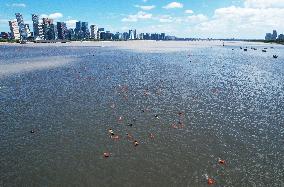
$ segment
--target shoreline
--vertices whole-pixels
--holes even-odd
[[[253,42],[253,41],[247,42],[249,41],[228,41],[214,40],[210,41],[206,40],[194,41],[166,41],[144,40],[130,40],[126,41],[73,41],[65,43],[37,43],[29,42],[25,44],[13,43],[0,43],[0,46],[14,46],[27,48],[48,47],[79,47],[77,48],[84,47],[111,48],[115,49],[124,50],[128,50],[136,52],[158,53],[162,53],[188,51],[192,50],[196,48],[208,48],[223,47],[228,48],[251,47],[259,48],[268,47],[273,47],[282,46],[282,45],[266,43],[261,42],[257,41]],[[225,46],[222,46],[224,42]]]

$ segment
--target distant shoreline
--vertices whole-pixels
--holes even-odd
[[[243,41],[250,42],[259,42],[271,44],[277,44],[284,45],[284,41],[274,41],[260,40],[245,40]]]
[[[128,50],[140,52],[159,53],[170,52],[174,52],[189,51],[195,48],[211,47],[233,47],[231,48],[248,47],[263,48],[263,46],[272,46],[277,44],[264,43],[259,41],[258,42],[238,41],[229,41],[215,40],[207,41],[209,40],[191,41],[165,41],[143,40],[132,40],[128,41],[81,41],[73,41],[65,43],[37,43],[29,42],[25,44],[13,43],[0,43],[0,46],[15,46],[31,48],[42,47],[87,47],[106,48],[110,48]]]
[[[280,42],[275,41],[255,40],[216,40],[207,40],[203,39],[205,40],[120,40],[122,41],[118,40],[93,40],[73,41],[67,41],[69,40],[63,41],[57,40],[51,41],[45,40],[47,41],[38,42],[28,41],[24,44],[21,45],[30,44],[58,44],[85,43],[142,43],[140,42],[145,43],[151,42],[149,43],[158,42],[165,42],[165,43],[169,42],[173,42],[192,43],[224,43],[222,42],[229,43],[238,43],[245,42],[258,43],[275,44],[279,44],[284,45],[284,41],[278,41]],[[19,42],[13,41],[0,41],[0,44],[20,44]]]

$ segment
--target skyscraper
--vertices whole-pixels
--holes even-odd
[[[129,33],[127,32],[125,32],[122,34],[123,40],[128,40],[129,38]]]
[[[278,37],[278,40],[283,41],[284,39],[284,35],[282,34],[281,33]]]
[[[44,39],[47,40],[53,40],[57,39],[57,28],[53,23],[53,19],[45,18],[41,19],[43,20],[43,24],[42,22],[43,27]]]
[[[160,40],[165,40],[165,33],[161,33],[160,38]]]
[[[39,16],[35,14],[32,14],[33,27],[34,35],[34,39],[44,39],[43,32],[42,24],[39,22]]]
[[[31,32],[29,26],[29,24],[25,24],[25,31],[27,35],[27,37],[31,37]]]
[[[271,40],[272,38],[272,34],[270,33],[266,33],[265,40]]]
[[[91,25],[90,28],[90,35],[92,39],[97,39],[97,35],[98,27],[95,25]]]
[[[135,38],[135,36],[136,30],[129,30],[129,38],[130,40],[134,40]]]
[[[139,35],[139,39],[142,40],[144,40],[144,33],[140,33]]]
[[[67,38],[68,36],[68,30],[66,24],[67,23],[61,22],[57,22],[58,39],[64,40],[69,38]]]
[[[16,15],[17,22],[19,27],[20,37],[21,40],[26,40],[27,38],[27,34],[25,30],[25,26],[23,18],[23,16],[19,13],[14,14]]]
[[[13,21],[9,21],[10,31],[11,29],[12,38],[18,40],[20,39],[19,27],[17,21],[15,20],[11,20]]]
[[[136,29],[133,30],[134,34],[134,39],[137,39],[137,34]]]
[[[276,39],[278,35],[277,36],[277,31],[275,30],[273,30],[272,36],[272,40],[276,40]]]
[[[97,39],[103,39],[102,35],[105,35],[101,33],[104,33],[104,28],[98,28],[97,35]]]
[[[76,22],[76,27],[74,31],[75,31],[75,38],[80,40],[84,38],[84,34],[82,30],[82,22],[80,21],[78,22]]]
[[[82,26],[81,30],[83,31],[83,35],[84,37],[82,38],[87,39],[90,37],[90,34],[88,26],[88,22],[82,22]]]
[[[75,39],[75,34],[74,29],[70,28],[69,30],[68,28],[68,34],[66,39],[73,40]]]

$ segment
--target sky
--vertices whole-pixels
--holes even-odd
[[[48,17],[52,18],[56,21],[62,21],[66,22],[69,28],[75,27],[75,21],[88,21],[89,25],[94,24],[104,28],[113,32],[124,32],[130,29],[137,29],[137,33],[156,32],[164,32],[168,35],[174,35],[179,37],[204,38],[231,38],[254,39],[264,39],[265,33],[270,32],[275,29],[280,33],[284,33],[284,0],[83,0],[36,0],[6,0],[0,4],[0,31],[9,32],[8,21],[15,19],[15,12],[22,13],[25,23],[32,24],[31,18],[31,14],[35,13],[44,17]]]

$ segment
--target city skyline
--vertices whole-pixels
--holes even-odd
[[[176,38],[173,36],[168,36],[164,33],[138,33],[136,29],[131,29],[126,32],[121,33],[116,31],[115,34],[104,28],[100,28],[96,25],[90,25],[85,21],[76,21],[76,28],[68,28],[65,22],[56,22],[52,19],[47,17],[40,18],[40,16],[32,13],[32,17],[33,33],[31,30],[29,24],[25,24],[23,16],[21,13],[15,13],[16,19],[9,21],[10,32],[6,33],[1,31],[0,38],[5,39],[20,40],[21,42],[32,41],[46,41],[54,42],[54,40],[64,40],[62,41],[71,40],[133,40],[171,40]]]
[[[95,0],[91,1],[89,0],[82,3],[74,1],[70,1],[56,2],[51,0],[47,3],[43,2],[36,2],[29,0],[25,0],[18,2],[8,0],[0,8],[0,31],[10,32],[8,21],[15,19],[14,12],[22,12],[25,23],[32,26],[32,22],[30,18],[33,13],[40,15],[40,18],[47,17],[54,19],[55,22],[65,22],[68,28],[75,28],[76,22],[83,20],[89,23],[89,25],[95,25],[106,28],[111,31],[116,32],[123,32],[129,29],[134,28],[142,32],[160,33],[165,32],[170,35],[175,35],[179,37],[206,38],[231,38],[256,39],[263,38],[263,33],[267,33],[274,29],[282,32],[284,28],[280,21],[284,19],[284,0],[273,0],[268,2],[263,0],[243,0],[239,1],[227,0],[218,0],[213,2],[209,0],[195,1],[196,0],[182,1],[166,1],[162,2],[154,0],[142,0],[103,2]]]

